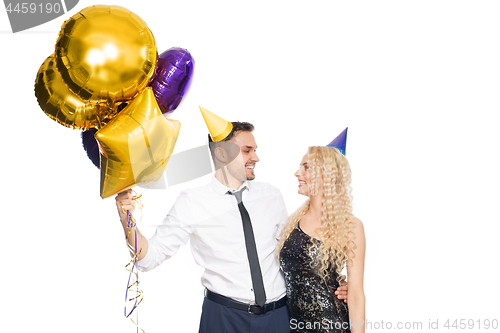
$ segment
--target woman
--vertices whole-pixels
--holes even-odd
[[[279,260],[286,279],[291,332],[364,332],[365,304],[363,285],[365,242],[363,224],[352,215],[351,194],[351,171],[347,159],[337,148],[327,147],[309,147],[308,152],[303,158],[299,169],[295,174],[299,182],[299,194],[310,197],[289,219],[283,231],[278,247]],[[342,268],[347,265],[348,301],[349,311],[346,304],[337,298],[334,292],[339,285]]]

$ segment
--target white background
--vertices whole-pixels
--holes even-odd
[[[100,1],[124,6],[139,15],[153,32],[160,53],[174,45],[188,49],[196,60],[194,80],[186,100],[171,117],[180,121],[182,126],[175,153],[206,143],[207,130],[198,109],[198,104],[227,119],[254,122],[260,160],[256,169],[257,179],[280,187],[290,213],[302,202],[293,174],[308,145],[325,145],[349,125],[347,153],[353,172],[354,214],[364,222],[367,241],[365,285],[367,319],[372,322],[422,322],[426,332],[429,320],[439,320],[440,332],[446,319],[500,319],[498,278],[500,177],[498,114],[500,103],[500,3],[496,1],[156,1]],[[2,202],[1,243],[1,327],[4,332],[136,332],[131,321],[123,318],[123,302],[128,274],[124,267],[129,258],[113,198],[102,200],[99,195],[99,172],[85,155],[78,132],[64,127],[49,119],[38,106],[33,89],[37,69],[52,52],[63,21],[94,2],[83,0],[68,14],[25,32],[12,35],[5,11],[0,9],[1,74],[0,78]],[[203,294],[199,279],[203,270],[192,261],[189,247],[183,247],[176,256],[153,271],[139,275],[145,298],[139,309],[139,322],[146,332],[197,332]],[[177,193],[184,187],[206,184],[209,176],[166,190],[143,190],[144,216],[139,228],[149,237],[166,214]]]

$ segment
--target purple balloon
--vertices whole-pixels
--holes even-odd
[[[94,128],[90,128],[85,130],[81,132],[82,144],[86,152],[88,157],[96,167],[100,169],[100,154],[97,140],[95,138],[95,134],[98,130]],[[129,103],[122,102],[117,107],[117,113],[124,109]]]
[[[94,136],[97,131],[97,130],[92,128],[81,132],[82,144],[86,152],[88,157],[96,167],[100,169],[100,156],[99,151],[98,144]]]
[[[187,93],[191,84],[195,62],[190,53],[185,49],[174,47],[164,52],[160,55],[156,66],[155,75],[149,86],[151,86],[162,114],[171,114],[180,104]]]

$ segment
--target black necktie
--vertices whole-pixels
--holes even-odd
[[[266,301],[266,296],[264,288],[261,270],[259,262],[253,230],[249,215],[245,207],[242,202],[242,193],[247,187],[243,187],[241,190],[233,193],[229,192],[228,193],[236,197],[243,224],[244,235],[251,274],[256,303],[261,306],[264,306]]]

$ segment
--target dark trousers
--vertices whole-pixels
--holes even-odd
[[[199,333],[290,333],[287,305],[280,308],[260,315],[253,314],[240,310],[231,308],[217,303],[205,298],[203,305]]]

